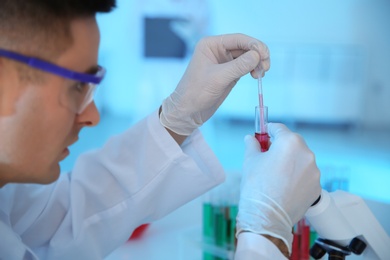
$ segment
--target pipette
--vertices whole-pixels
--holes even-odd
[[[263,131],[260,133],[267,133],[267,129],[265,128],[264,111],[262,108],[264,108],[263,98],[262,83],[262,73],[263,73],[262,69],[259,69],[258,72],[259,72],[258,83],[258,95],[259,99],[260,117],[260,125],[261,123],[260,129]]]
[[[257,69],[258,79],[258,91],[259,105],[256,109],[255,116],[255,136],[259,143],[260,143],[262,153],[263,152],[268,151],[268,149],[270,145],[270,138],[268,134],[267,124],[268,118],[268,107],[264,106],[263,100],[262,81],[263,70],[260,66],[255,69]]]

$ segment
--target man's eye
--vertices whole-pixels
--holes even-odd
[[[84,93],[87,89],[87,84],[82,82],[77,82],[73,87],[75,90],[81,93]]]

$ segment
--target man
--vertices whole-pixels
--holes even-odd
[[[225,180],[222,167],[206,144],[197,128],[212,116],[240,77],[250,72],[258,78],[254,70],[258,65],[269,70],[268,48],[262,43],[248,36],[239,34],[211,37],[200,41],[186,72],[173,93],[163,101],[161,108],[121,135],[112,138],[102,149],[82,155],[76,163],[72,173],[60,175],[59,162],[69,154],[68,146],[77,141],[79,132],[83,127],[96,125],[99,121],[99,114],[93,101],[93,91],[104,76],[104,68],[97,65],[99,33],[95,18],[96,12],[108,12],[115,6],[114,0],[28,0],[0,0],[0,235],[0,259],[101,259],[126,241],[133,230],[141,224],[158,219]],[[319,176],[314,157],[301,138],[280,124],[270,124],[269,129],[273,142],[268,153],[260,153],[258,144],[252,136],[246,137],[246,153],[237,228],[238,243],[237,259],[272,258],[286,256],[291,252],[291,227],[297,222],[320,193]]]

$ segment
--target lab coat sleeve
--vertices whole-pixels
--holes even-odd
[[[235,256],[234,260],[272,260],[283,259],[283,260],[287,259],[281,252],[274,243],[269,240],[263,236],[256,234],[248,232],[243,232],[239,234]]]
[[[137,226],[143,223],[148,223],[160,218],[212,188],[224,180],[223,170],[217,159],[205,142],[200,132],[196,130],[180,147],[161,125],[157,111],[122,134],[110,139],[102,149],[90,152],[80,156],[71,174],[62,174],[57,182],[48,186],[36,185],[19,185],[15,192],[14,208],[11,215],[15,216],[15,227],[25,243],[31,247],[37,255],[45,259],[101,259],[126,241]]]

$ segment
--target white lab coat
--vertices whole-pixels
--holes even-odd
[[[59,180],[49,185],[25,184],[6,184],[0,191],[0,259],[102,259],[127,240],[134,229],[142,223],[149,223],[162,217],[220,183],[224,180],[223,170],[216,157],[206,144],[199,131],[195,131],[180,147],[176,143],[159,123],[157,112],[154,113],[124,133],[110,139],[103,148],[80,156],[71,174],[61,174]]]

